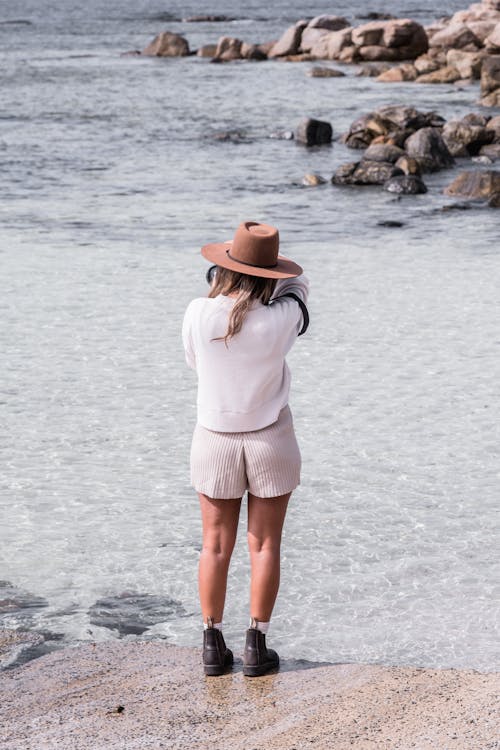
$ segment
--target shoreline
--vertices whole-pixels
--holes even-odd
[[[427,748],[485,750],[498,749],[496,704],[500,687],[500,673],[480,673],[473,670],[437,669],[351,664],[318,664],[284,659],[280,672],[262,678],[244,679],[238,659],[232,673],[216,678],[203,677],[199,649],[174,646],[156,642],[109,641],[59,650],[0,674],[0,743],[3,750],[56,748],[60,750],[178,748],[208,747],[225,748],[298,748],[310,743],[316,748],[343,750]]]

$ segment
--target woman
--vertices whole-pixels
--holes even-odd
[[[193,300],[188,307],[183,321],[183,340],[187,362],[198,374],[198,417],[191,450],[191,481],[199,495],[203,528],[203,544],[199,566],[199,594],[204,624],[203,661],[205,675],[221,675],[233,664],[233,653],[226,648],[222,632],[222,623],[229,563],[235,543],[242,495],[248,490],[248,542],[251,566],[250,607],[250,627],[247,631],[243,660],[243,674],[256,677],[278,667],[279,656],[266,646],[266,636],[279,587],[281,534],[290,494],[300,482],[300,456],[288,403],[290,375],[285,358],[301,329],[307,326],[306,303],[308,284],[299,265],[279,254],[279,236],[277,228],[254,222],[245,222],[238,227],[232,242],[204,245],[201,254],[217,266],[208,297]]]

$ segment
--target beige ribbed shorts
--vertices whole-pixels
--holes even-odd
[[[294,432],[292,414],[287,405],[282,410],[276,422],[260,430],[234,433],[210,431],[197,423],[193,436],[191,451],[191,482],[196,491],[215,499],[241,498],[246,490],[257,497],[266,498],[278,497],[292,491],[300,482],[301,455]]]

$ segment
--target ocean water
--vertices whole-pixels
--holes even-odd
[[[298,18],[331,11],[354,17],[380,9],[426,22],[435,18],[431,2],[307,4],[218,3],[209,10],[238,18],[225,24],[187,23],[180,19],[208,10],[197,3],[125,2],[1,2],[0,181],[0,580],[0,623],[43,633],[47,647],[120,636],[92,614],[102,599],[140,593],[139,603],[164,601],[141,636],[186,645],[200,644],[196,576],[201,530],[196,498],[189,485],[188,454],[195,413],[195,380],[184,364],[180,338],[181,317],[190,298],[206,293],[200,244],[230,237],[240,220],[253,218],[278,225],[284,251],[303,265],[311,281],[311,327],[289,356],[293,379],[291,403],[303,456],[303,482],[292,498],[284,535],[282,585],[272,625],[272,642],[285,658],[498,669],[500,408],[500,270],[499,213],[480,206],[455,211],[441,190],[469,160],[460,160],[456,168],[425,177],[429,193],[400,199],[375,188],[301,187],[305,172],[318,172],[329,178],[339,164],[359,157],[336,140],[331,147],[309,150],[270,135],[294,128],[304,115],[328,119],[337,138],[358,115],[384,104],[406,103],[450,118],[477,111],[478,86],[380,85],[347,67],[344,79],[310,79],[305,73],[311,65],[273,62],[214,65],[197,58],[158,60],[119,56],[124,51],[143,48],[161,29],[183,32],[193,48],[225,33],[256,42],[273,38]],[[231,571],[225,620],[227,639],[237,649],[248,620],[248,575],[244,509]],[[461,4],[449,1],[439,12],[454,12]]]

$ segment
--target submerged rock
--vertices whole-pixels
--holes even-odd
[[[33,594],[22,589],[17,588],[7,581],[0,581],[0,621],[6,621],[13,618],[17,624],[22,623],[32,619],[33,614],[48,606],[48,602],[45,598]]]
[[[133,593],[125,592],[119,595],[102,598],[90,607],[88,611],[90,622],[94,625],[118,631],[119,635],[135,634],[139,635],[145,632],[150,626],[176,618],[186,613],[181,603],[167,596]]]
[[[344,72],[334,68],[316,66],[307,71],[307,75],[311,77],[318,78],[323,78],[342,77],[346,76]]]

